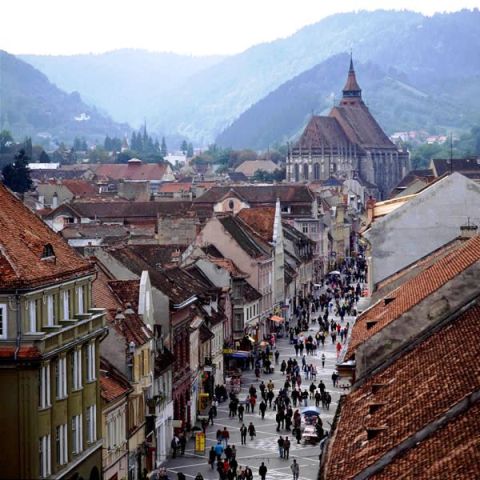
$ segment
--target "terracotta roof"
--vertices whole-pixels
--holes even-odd
[[[81,197],[89,196],[94,195],[98,193],[96,188],[90,183],[84,180],[69,180],[67,179],[60,182],[65,186],[76,196]]]
[[[430,295],[470,266],[480,260],[480,234],[467,241],[463,246],[436,262],[424,271],[389,294],[394,299],[386,305],[380,301],[360,315],[353,326],[348,348],[344,360],[352,359],[358,346]],[[375,325],[367,327],[367,322],[377,321]]]
[[[115,164],[100,164],[95,170],[96,177],[103,177],[115,180],[130,180],[139,181],[143,180],[154,181],[162,181],[167,169],[167,164],[151,163],[141,163]]]
[[[93,272],[93,266],[83,258],[59,236],[55,233],[4,186],[0,184],[0,288],[16,288],[34,286],[62,281],[69,278]],[[53,250],[54,256],[50,256]]]
[[[17,359],[22,360],[22,359],[27,360],[33,360],[41,358],[41,354],[37,347],[29,346],[21,346],[17,354]],[[0,359],[14,358],[16,350],[16,346],[12,345],[13,346],[0,346]]]
[[[414,478],[420,480],[465,478],[480,478],[480,404],[478,400],[473,406],[422,442],[392,462],[378,474],[371,476],[370,479],[385,480],[405,478]]]
[[[275,213],[275,208],[269,207],[259,207],[255,208],[245,208],[240,211],[237,216],[243,220],[248,225],[264,240],[268,242],[272,241]]]
[[[246,160],[235,169],[235,173],[243,173],[245,176],[250,177],[254,175],[257,170],[260,170],[268,172],[273,172],[280,167],[271,160]]]
[[[230,215],[218,216],[219,221],[224,228],[243,250],[252,258],[257,258],[270,255],[271,247],[261,240],[241,218]]]
[[[249,276],[245,272],[241,271],[237,265],[231,259],[225,258],[219,258],[211,255],[207,255],[208,260],[218,266],[228,271],[232,277],[237,278],[241,278]]]
[[[476,177],[480,172],[480,157],[474,157],[470,158],[453,158],[451,163],[449,159],[433,159],[432,163],[438,177],[451,172],[451,171],[455,171],[463,174],[468,177]]]
[[[245,280],[242,284],[242,295],[244,299],[248,302],[252,302],[258,300],[262,297],[262,294],[252,286],[249,282]]]
[[[244,185],[216,186],[211,188],[198,198],[194,200],[194,205],[205,203],[216,203],[226,196],[230,191],[234,194],[236,193],[247,201],[252,206],[257,206],[254,204],[275,205],[277,198],[283,203],[312,203],[314,199],[314,195],[307,186],[303,185],[287,184],[281,185]]]
[[[192,183],[172,182],[168,182],[170,183],[164,183],[159,186],[158,191],[160,193],[173,193],[190,192],[192,189]]]
[[[130,303],[132,309],[137,312],[138,310],[138,306],[140,286],[140,280],[109,280],[108,285],[115,295],[119,298],[123,305]]]
[[[429,425],[435,430],[435,422],[466,397],[478,390],[480,383],[480,345],[478,341],[480,334],[480,306],[478,303],[388,366],[383,371],[372,376],[358,388],[349,394],[342,403],[341,409],[328,451],[325,470],[327,479],[350,479],[378,460],[402,442]],[[420,457],[418,468],[424,465],[428,458]],[[433,477],[429,478],[466,478],[462,477]],[[374,434],[369,440],[367,430]],[[387,478],[399,478],[394,475]]]
[[[104,358],[100,356],[100,392],[101,396],[105,401],[110,402],[116,400],[132,391],[132,388],[127,378],[109,362]]]
[[[153,201],[145,202],[123,201],[112,201],[104,202],[100,201],[96,202],[79,201],[61,205],[50,213],[46,218],[53,218],[59,211],[71,209],[73,213],[81,217],[100,220],[105,219],[142,218],[156,219],[158,214],[162,214],[187,212],[191,207],[191,201]]]
[[[130,245],[129,249],[152,266],[161,267],[165,268],[174,266],[177,264],[182,253],[187,249],[188,245],[171,244],[169,245]]]

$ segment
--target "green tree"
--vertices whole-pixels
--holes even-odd
[[[39,156],[39,163],[50,163],[50,161],[51,161],[49,156],[43,149]]]
[[[14,163],[8,164],[2,169],[3,181],[4,184],[13,191],[22,195],[31,189],[33,184],[28,166],[29,157],[26,155],[26,151],[22,148],[15,156],[15,160]]]
[[[2,130],[0,133],[0,153],[6,153],[8,150],[8,146],[9,144],[14,142],[14,140],[11,134],[8,130]]]
[[[188,146],[186,140],[183,140],[181,144],[180,149],[185,155],[188,149]]]
[[[167,156],[168,151],[167,149],[166,140],[165,142],[165,137],[162,137],[161,144],[161,154],[163,157]]]
[[[186,154],[188,158],[192,158],[194,154],[193,144],[191,143],[188,144],[187,152]]]

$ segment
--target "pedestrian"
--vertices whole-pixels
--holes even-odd
[[[245,406],[244,408],[243,404],[240,404],[238,407],[237,412],[238,410],[238,415],[239,421],[243,422]]]
[[[332,374],[331,378],[332,378],[333,387],[336,387],[337,386],[338,374],[334,371]]]
[[[279,456],[280,458],[284,458],[284,440],[282,436],[281,435],[277,441],[279,452]]]
[[[176,458],[176,455],[178,446],[178,442],[179,440],[177,436],[175,434],[171,441],[172,454],[172,458]]]
[[[219,441],[215,447],[215,452],[217,460],[217,464],[219,464],[221,460],[221,457],[224,451],[224,449],[220,441]]]
[[[182,457],[183,456],[185,452],[186,444],[186,438],[184,433],[182,433],[179,438],[179,444]]]
[[[198,472],[195,478],[195,480],[204,480],[204,478],[200,472]]]
[[[292,464],[291,467],[290,466],[293,476],[293,480],[298,480],[299,476],[299,466],[295,459],[294,459]]]
[[[216,454],[214,446],[212,446],[209,452],[209,457],[208,462],[211,467],[212,471],[213,470],[215,462],[216,456]]]
[[[177,479],[180,480],[186,480],[186,479],[185,475],[181,472],[178,472],[177,475]]]
[[[245,480],[253,480],[253,473],[251,469],[247,466],[245,468]]]
[[[262,401],[259,406],[259,408],[261,415],[262,420],[264,420],[265,416],[265,414],[267,407],[266,403],[262,399]]]
[[[322,353],[321,360],[322,365],[322,369],[324,368],[325,364],[325,355],[326,354]]]
[[[211,406],[208,412],[208,420],[212,426],[214,423],[214,413],[215,411],[213,406]]]
[[[284,458],[288,460],[289,459],[289,455],[290,445],[291,445],[290,441],[287,436],[284,441]]]
[[[256,431],[254,426],[252,422],[251,421],[248,427],[248,432],[250,436],[251,440],[252,442],[255,435],[256,437]]]
[[[224,429],[222,433],[222,440],[225,444],[225,447],[229,446],[228,445],[228,441],[230,437],[229,433],[226,427],[224,427]]]
[[[280,355],[278,350],[276,350],[274,355],[275,359],[275,363],[278,364],[279,358]]]
[[[259,468],[259,475],[261,478],[261,480],[265,480],[266,478],[267,471],[267,467],[265,466],[264,462],[262,462],[260,467]]]
[[[241,444],[244,445],[246,444],[247,428],[243,423],[241,427],[240,426]]]

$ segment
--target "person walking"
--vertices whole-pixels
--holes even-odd
[[[265,416],[265,414],[267,407],[266,403],[262,399],[262,401],[259,406],[259,408],[261,415],[262,420],[264,420]]]
[[[222,442],[224,442],[226,447],[228,446],[228,442],[230,437],[229,432],[227,429],[227,427],[224,427],[224,430],[222,432]]]
[[[186,437],[184,433],[182,433],[179,438],[179,443],[181,455],[183,456],[185,452],[186,444]]]
[[[214,448],[217,460],[217,464],[219,464],[221,461],[221,457],[224,451],[224,449],[220,441],[219,441],[215,447],[216,448]]]
[[[279,456],[280,458],[284,458],[284,440],[282,436],[281,435],[277,441],[279,452]]]
[[[325,366],[325,355],[323,352],[321,358],[322,370]]]
[[[214,446],[212,446],[209,452],[209,458],[208,462],[211,467],[212,471],[214,468],[215,461],[216,457],[216,454]]]
[[[243,422],[241,428],[240,426],[241,443],[242,445],[246,445],[247,428]]]
[[[253,441],[253,440],[256,435],[256,431],[254,426],[252,422],[251,421],[248,427],[248,432],[251,438],[251,441]]]
[[[264,462],[262,462],[260,467],[259,468],[259,475],[261,478],[261,480],[265,480],[266,479],[267,471],[268,471],[266,466],[265,466]]]
[[[299,466],[295,459],[294,459],[292,464],[290,468],[291,468],[292,473],[293,477],[293,480],[298,480],[299,476],[299,470],[300,472]]]
[[[287,436],[284,441],[284,458],[288,460],[289,458],[289,452],[291,444]]]
[[[243,404],[240,403],[237,410],[238,414],[239,421],[243,422],[245,408]]]

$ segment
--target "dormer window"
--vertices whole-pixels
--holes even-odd
[[[233,210],[234,208],[234,202],[235,201],[231,200],[228,202],[228,206],[230,210]]]
[[[45,244],[43,248],[41,259],[48,259],[54,257],[55,257],[55,255],[53,247],[50,243],[46,244]]]

